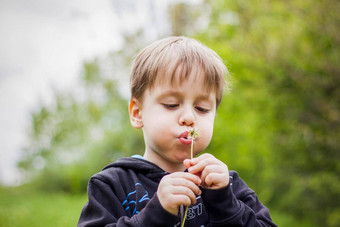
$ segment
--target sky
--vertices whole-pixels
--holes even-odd
[[[38,110],[42,104],[47,104],[53,102],[53,89],[69,91],[76,86],[84,61],[107,54],[111,51],[117,50],[123,46],[122,32],[132,32],[138,28],[150,25],[149,33],[150,39],[156,36],[163,30],[168,28],[166,22],[166,1],[160,0],[71,0],[0,0],[0,7],[0,182],[7,185],[18,184],[22,180],[16,167],[16,163],[20,158],[21,150],[28,142],[28,134],[31,124],[31,113]],[[157,9],[151,13],[145,13],[151,8]]]

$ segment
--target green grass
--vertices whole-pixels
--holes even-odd
[[[37,226],[76,226],[81,210],[87,199],[86,195],[72,195],[60,193],[56,194],[30,191],[19,189],[0,189],[0,227],[30,226],[32,227]]]

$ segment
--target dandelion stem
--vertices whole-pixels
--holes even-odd
[[[191,145],[191,158],[192,160],[194,155],[193,154],[194,142],[195,138],[199,136],[198,131],[199,130],[193,129],[192,129],[189,134],[189,136],[190,136],[192,140]],[[185,222],[187,215],[188,211],[188,207],[187,206],[185,212],[182,222],[181,227],[184,227]]]
[[[194,138],[192,139],[191,148],[191,159],[193,159],[193,150],[194,142]]]
[[[185,222],[187,215],[188,211],[188,207],[187,206],[185,212],[181,226],[182,227],[184,227]]]

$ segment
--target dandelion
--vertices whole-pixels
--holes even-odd
[[[194,128],[195,129],[190,130],[188,136],[188,138],[192,140],[191,147],[191,160],[193,157],[193,152],[194,140],[199,137],[199,130]]]

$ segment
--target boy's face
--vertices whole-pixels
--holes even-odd
[[[194,128],[199,130],[199,137],[195,139],[194,146],[194,154],[201,152],[208,146],[212,137],[213,131],[214,120],[216,112],[216,97],[215,92],[210,92],[206,91],[202,77],[195,77],[191,79],[190,78],[182,83],[178,82],[173,85],[167,81],[156,81],[153,87],[145,92],[142,103],[132,99],[130,107],[130,116],[132,125],[137,128],[143,128],[144,138],[146,147],[145,156],[146,159],[155,163],[166,170],[177,165],[182,165],[183,160],[190,157],[191,141],[187,138],[185,132]],[[135,119],[140,120],[136,123]]]

